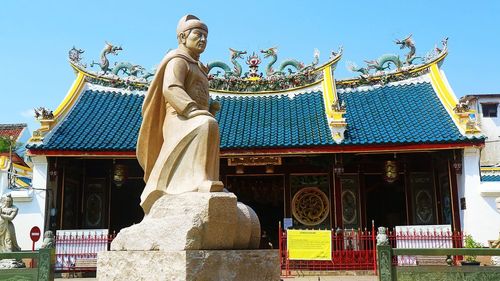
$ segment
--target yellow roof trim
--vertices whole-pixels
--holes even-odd
[[[29,187],[29,185],[25,182],[20,179],[16,178],[15,182],[17,186],[19,186],[25,188]]]
[[[329,118],[333,118],[333,110],[332,106],[337,99],[333,80],[334,81],[332,73],[331,66],[326,66],[328,67],[323,68],[323,76],[324,78],[322,82],[323,93],[325,109],[325,112]]]
[[[25,172],[32,172],[32,168],[24,166],[17,164],[14,163],[13,166],[15,168],[21,170]]]
[[[481,167],[480,170],[483,171],[500,171],[500,167]]]
[[[373,76],[369,77],[369,81],[378,81],[388,76],[391,77],[396,77],[408,74],[416,73],[426,69],[430,67],[431,65],[440,63],[447,55],[447,50],[444,50],[440,55],[431,61],[425,64],[419,66],[415,68],[409,70],[401,71],[384,75]],[[355,82],[360,80],[361,78],[357,77],[359,78],[351,78],[338,80],[336,83],[339,85],[347,85]]]
[[[74,64],[70,61],[70,64],[73,69],[79,74],[81,74],[87,77],[88,77],[105,81],[112,82],[117,80],[109,78],[99,76],[86,71],[83,69]],[[129,84],[136,86],[140,86],[149,87],[149,83],[135,82]]]
[[[0,169],[3,170],[7,168],[8,168],[8,164],[9,162],[8,157],[4,156],[0,156]]]
[[[85,81],[84,79],[84,75],[82,72],[78,72],[77,77],[70,89],[61,103],[56,109],[54,112],[54,119],[56,119],[60,117],[64,112],[72,106],[78,97],[80,92],[83,87]]]
[[[470,112],[460,115],[456,113],[454,109],[458,103],[458,99],[445,81],[443,76],[436,62],[429,67],[429,75],[431,79],[431,83],[437,94],[441,102],[462,134],[465,135],[469,133],[474,133],[467,130],[467,120]]]

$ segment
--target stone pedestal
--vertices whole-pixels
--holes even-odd
[[[120,251],[124,250],[133,251],[156,251],[209,250],[234,249],[258,249],[260,240],[260,226],[258,218],[253,210],[247,206],[238,202],[236,197],[233,193],[223,192],[212,192],[208,193],[194,192],[189,192],[175,195],[164,195],[154,203],[149,214],[140,223],[121,230],[110,246],[112,250]]]
[[[187,250],[185,251],[116,251],[102,252],[98,254],[97,279],[103,281],[144,280],[153,281],[275,281],[280,280],[280,268],[278,256],[278,250]]]

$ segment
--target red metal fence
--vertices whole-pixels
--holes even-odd
[[[377,271],[376,248],[376,231],[372,225],[372,229],[358,230],[347,229],[334,231],[331,231],[332,251],[331,256],[331,260],[327,261],[303,260],[291,260],[288,258],[287,241],[287,231],[280,228],[279,233],[281,234],[279,244],[281,269],[285,276],[290,274],[291,271],[300,271],[357,270],[373,270],[375,275]],[[388,239],[393,248],[462,248],[463,233],[450,231],[438,230],[416,231],[418,230],[398,231],[393,230],[387,232]],[[410,265],[416,263],[415,257],[409,257],[401,256],[394,258],[393,263],[399,265]],[[454,257],[455,262],[461,257]]]
[[[287,242],[287,232],[281,230],[280,245],[281,269],[288,273],[291,270],[325,271],[332,270],[372,270],[376,271],[376,235],[373,228],[370,230],[358,230],[348,229],[335,231],[331,231],[332,248],[331,261],[301,260],[292,260],[288,259]]]
[[[97,253],[103,251],[109,250],[109,245],[116,235],[99,232],[81,232],[57,234],[55,238],[56,246],[56,258],[55,269],[57,272],[78,271],[95,271],[97,264]]]

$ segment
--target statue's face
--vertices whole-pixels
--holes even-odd
[[[183,42],[186,47],[187,48],[191,51],[197,54],[201,54],[205,49],[206,48],[207,40],[208,33],[204,30],[195,28],[188,32],[186,33],[188,34],[186,38],[184,38]]]

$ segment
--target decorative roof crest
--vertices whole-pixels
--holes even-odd
[[[249,71],[243,72],[241,64],[236,59],[242,59],[247,52],[230,49],[230,60],[233,65],[232,69],[226,63],[219,61],[212,62],[208,64],[209,73],[209,88],[216,91],[243,92],[279,91],[302,87],[319,81],[322,77],[321,67],[335,63],[339,60],[342,53],[342,47],[337,53],[333,52],[328,62],[323,65],[318,67],[319,57],[319,50],[314,50],[313,61],[308,65],[293,59],[284,60],[275,70],[274,66],[277,60],[277,47],[273,47],[265,50],[260,50],[264,59],[271,58],[265,68],[265,75],[259,69],[262,59],[254,52],[248,56],[246,62]]]
[[[405,56],[404,61],[400,59],[400,56],[396,54],[385,54],[374,60],[365,60],[366,66],[364,67],[358,67],[354,62],[348,62],[347,65],[348,69],[353,72],[357,72],[361,73],[361,78],[367,78],[375,76],[381,76],[397,72],[410,70],[422,65],[426,64],[441,56],[443,53],[447,52],[447,42],[448,38],[446,38],[442,41],[443,47],[442,49],[436,47],[433,51],[428,53],[424,56],[416,56],[416,49],[415,44],[412,38],[412,34],[403,39],[394,41],[395,44],[400,45],[400,49],[409,49],[408,53]],[[418,61],[420,63],[414,63]]]
[[[116,46],[108,42],[105,42],[105,46],[101,52],[99,62],[92,61],[89,68],[87,64],[82,62],[84,50],[73,47],[69,52],[69,60],[74,68],[87,74],[86,78],[88,81],[105,86],[124,87],[141,90],[147,89],[149,81],[154,75],[155,70],[150,72],[146,71],[145,67],[127,62],[115,62],[111,68],[108,56],[112,54],[116,56],[119,52],[124,49],[120,46]],[[98,70],[92,69],[98,66]]]

